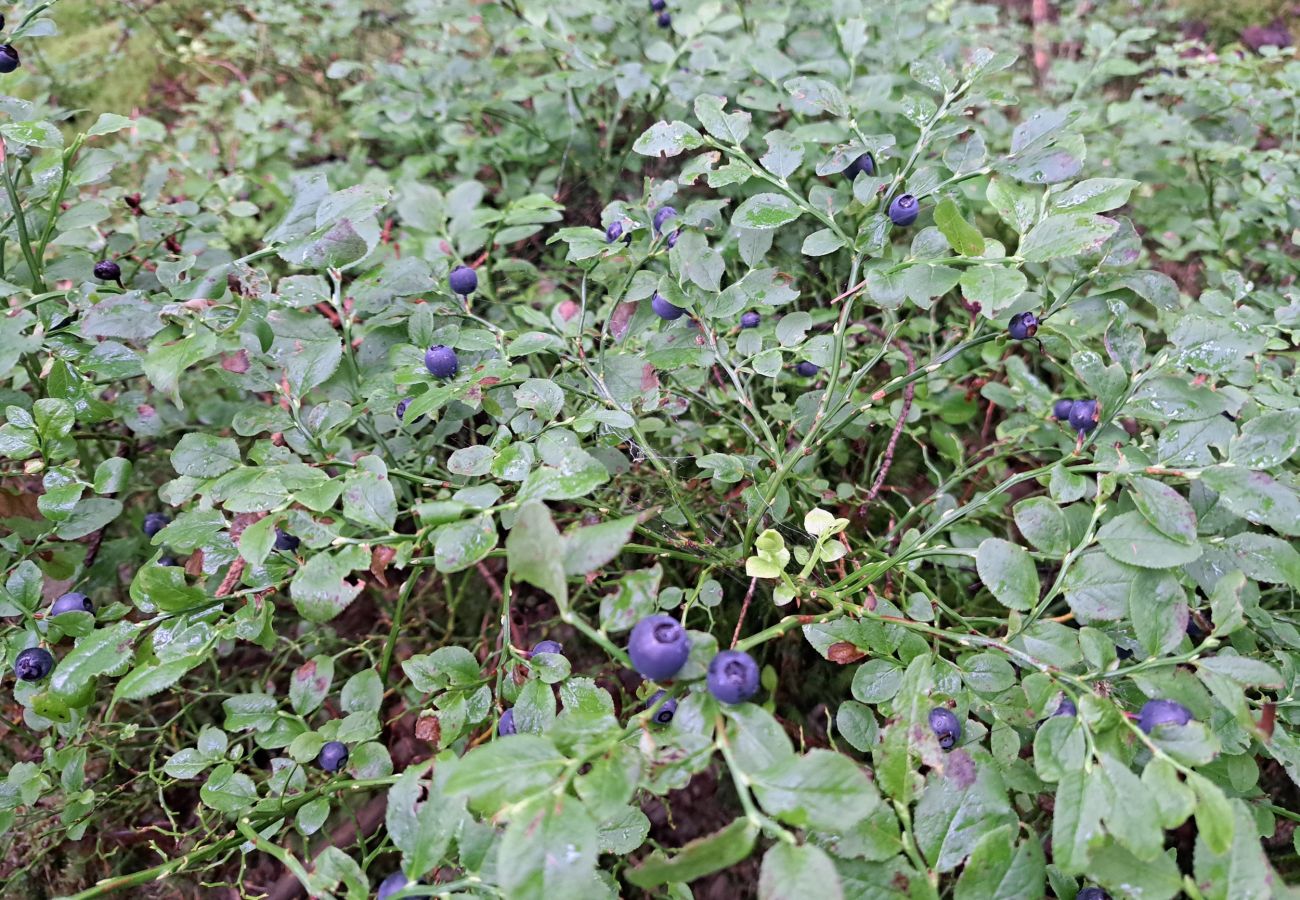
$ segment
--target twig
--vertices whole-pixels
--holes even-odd
[[[734,649],[739,639],[741,630],[755,592],[758,578],[754,577],[751,581],[742,605],[742,609],[734,631],[730,647]]]
[[[904,389],[902,407],[887,444],[878,473],[863,503],[869,503],[877,496],[892,464],[897,443],[909,414],[914,395],[914,382],[909,381]],[[909,346],[896,337],[893,342],[903,354],[906,360],[909,376],[916,372],[915,356]],[[885,332],[873,323],[866,323],[867,330],[881,340],[887,339]]]

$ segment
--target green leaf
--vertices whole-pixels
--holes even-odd
[[[1265,473],[1232,466],[1218,466],[1204,470],[1201,476],[1206,485],[1219,493],[1219,501],[1231,512],[1255,524],[1262,524],[1291,537],[1300,536],[1300,494],[1295,489]]]
[[[1231,845],[1224,851],[1215,851],[1208,836],[1198,834],[1194,859],[1194,873],[1197,885],[1206,900],[1236,900],[1240,898],[1273,897],[1282,881],[1280,874],[1274,871],[1257,835],[1258,826],[1249,806],[1243,800],[1229,800],[1231,819]]]
[[[160,663],[152,663],[139,666],[122,678],[117,684],[114,691],[114,700],[139,700],[153,695],[173,685],[186,673],[201,663],[204,659],[203,655],[194,654]]]
[[[878,793],[861,769],[847,757],[830,751],[813,749],[804,756],[794,755],[753,776],[751,780],[757,799],[768,814],[795,827],[826,831],[848,828],[871,813],[879,801]]]
[[[377,454],[360,457],[355,468],[344,477],[342,498],[344,515],[353,522],[384,531],[391,531],[395,525],[397,514],[397,505],[392,484],[384,461]]]
[[[935,224],[955,251],[963,256],[974,257],[981,256],[985,251],[985,240],[977,228],[962,217],[960,209],[953,200],[946,198],[937,205],[934,214]]]
[[[1184,565],[1199,558],[1202,552],[1201,544],[1172,539],[1155,529],[1140,512],[1128,512],[1115,517],[1103,525],[1097,535],[1098,543],[1109,556],[1119,562],[1136,567],[1154,569],[1166,569]],[[1170,521],[1177,516],[1166,516]]]
[[[1101,213],[1126,205],[1131,191],[1141,183],[1132,179],[1109,178],[1096,178],[1085,180],[1052,197],[1051,204],[1054,209],[1074,213]]]
[[[1043,896],[1046,874],[1044,854],[1038,840],[1032,835],[1016,848],[1014,839],[1015,833],[1010,826],[1002,826],[985,833],[976,845],[955,887],[953,900],[1018,900],[1022,898]]]
[[[221,438],[198,432],[184,434],[170,454],[173,468],[180,474],[200,478],[214,478],[237,467],[242,463],[238,445],[232,438]]]
[[[442,787],[446,779],[441,770],[453,768],[439,764],[436,778],[427,778],[429,762],[408,767],[389,790],[386,814],[386,824],[388,835],[403,854],[403,870],[411,880],[420,878],[440,863],[464,813],[464,802],[447,796]]]
[[[67,518],[59,523],[57,533],[63,540],[75,540],[100,530],[117,518],[121,513],[123,508],[122,503],[116,499],[91,497],[79,500]]]
[[[564,542],[553,522],[550,512],[544,504],[533,502],[522,507],[506,542],[508,567],[512,577],[540,588],[552,596],[563,610],[568,601],[568,590],[564,568]]]
[[[797,845],[778,841],[766,852],[761,866],[758,890],[759,900],[803,900],[809,896],[809,891],[814,885],[817,896],[826,900],[842,900],[844,894],[839,875],[830,857],[820,848],[811,844]]]
[[[1024,293],[1028,286],[1027,278],[1019,269],[1003,265],[969,266],[960,277],[961,294],[968,302],[980,304],[981,309],[988,315],[995,315],[1008,308]]]
[[[737,145],[742,144],[750,133],[751,114],[743,109],[729,114],[723,112],[727,101],[725,97],[703,94],[696,97],[694,103],[694,112],[701,124],[710,135],[725,143]]]
[[[205,783],[200,789],[200,798],[204,804],[215,810],[231,815],[241,812],[251,807],[257,798],[256,788],[251,778],[245,774],[235,772],[233,766],[227,763],[219,766],[211,773]]]
[[[1197,516],[1190,503],[1172,488],[1153,479],[1138,476],[1131,480],[1133,491],[1132,498],[1142,516],[1157,530],[1167,537],[1184,544],[1195,544],[1197,537]]]
[[[440,526],[435,533],[435,567],[438,571],[446,573],[460,572],[476,564],[497,546],[498,540],[497,526],[492,514],[486,512],[480,516]]]
[[[1006,795],[1006,788],[991,759],[981,751],[967,752],[963,750],[948,754],[944,771],[932,770],[928,775],[915,809],[914,832],[918,847],[939,873],[953,871],[965,861],[985,833],[1004,824],[1012,824],[1017,820]]]
[[[74,648],[58,661],[50,680],[50,690],[64,697],[77,695],[93,678],[104,673],[124,669],[129,663],[138,627],[128,622],[120,621],[108,627],[96,630],[79,640]]]
[[[1021,241],[1018,253],[1024,260],[1032,262],[1043,262],[1062,257],[1097,251],[1118,228],[1118,222],[1102,216],[1081,214],[1061,214],[1049,216],[1031,229]]]
[[[290,583],[290,595],[299,614],[310,622],[326,622],[340,614],[356,597],[364,585],[360,580],[349,580],[355,570],[368,568],[371,555],[363,548],[353,545],[334,552],[323,551],[309,557],[304,565],[296,571]]]
[[[640,155],[656,157],[670,157],[678,155],[686,150],[698,148],[703,145],[703,140],[697,131],[685,122],[675,121],[670,123],[661,121],[654,124],[637,138],[633,145],[633,150]]]
[[[1103,838],[1101,821],[1109,806],[1109,798],[1106,783],[1079,768],[1064,773],[1057,787],[1052,822],[1052,843],[1054,864],[1067,874],[1081,873],[1087,868],[1093,845]]]
[[[732,216],[732,226],[760,231],[773,229],[793,221],[802,215],[802,210],[786,196],[773,193],[761,193],[750,197],[741,203]]]
[[[1251,469],[1267,469],[1277,467],[1288,461],[1300,448],[1300,410],[1288,410],[1266,413],[1243,424],[1240,435],[1232,439],[1229,446],[1229,460],[1239,466]]]
[[[1159,855],[1153,860],[1140,860],[1125,848],[1114,843],[1109,843],[1094,853],[1088,875],[1115,895],[1140,897],[1144,900],[1168,900],[1180,894],[1182,887],[1182,878],[1177,864],[1168,853]]]
[[[540,809],[512,821],[501,838],[500,855],[510,863],[499,868],[500,885],[506,896],[520,900],[554,900],[558,898],[591,896],[596,883],[596,863],[599,850],[596,824],[576,797],[560,796],[547,799]]]
[[[718,832],[693,840],[669,855],[661,850],[654,851],[637,866],[626,870],[624,876],[632,885],[647,890],[664,884],[685,883],[732,866],[749,856],[759,831],[747,818],[738,818]]]
[[[306,715],[318,709],[328,694],[332,682],[334,670],[334,659],[326,655],[317,655],[294,670],[289,682],[289,699],[294,712],[300,715]]]
[[[999,603],[1011,609],[1026,610],[1032,608],[1039,598],[1040,584],[1033,558],[1023,548],[1002,539],[990,538],[980,543],[976,558],[977,570],[980,578]]]
[[[508,804],[518,803],[532,795],[549,789],[567,761],[548,740],[529,734],[517,734],[473,749],[459,760],[444,789],[450,794],[466,794],[471,808],[481,812],[496,812]]]

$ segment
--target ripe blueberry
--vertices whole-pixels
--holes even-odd
[[[671,15],[667,12],[661,12],[657,18],[657,24],[662,28],[666,29],[671,27]]]
[[[1193,719],[1192,714],[1187,708],[1175,701],[1163,699],[1154,699],[1146,702],[1139,713],[1138,724],[1143,732],[1149,734],[1158,726],[1169,725],[1185,725]]]
[[[411,402],[411,398],[404,398],[398,402],[395,411],[395,415],[399,420],[403,420],[406,412]]]
[[[1068,417],[1070,426],[1081,434],[1086,434],[1095,429],[1099,415],[1099,408],[1096,400],[1077,400],[1073,404]]]
[[[336,772],[340,770],[346,765],[349,755],[348,748],[340,741],[329,741],[323,745],[316,759],[317,764],[324,770],[328,772]]]
[[[513,714],[513,709],[507,709],[502,714],[499,721],[497,731],[499,736],[507,736],[516,734],[516,727]]]
[[[680,318],[685,312],[685,310],[671,303],[656,292],[651,301],[652,310],[661,318],[670,321]]]
[[[537,654],[546,653],[559,655],[563,655],[563,646],[559,642],[552,640],[544,640],[537,643],[530,652],[530,656],[536,656]]]
[[[741,315],[740,324],[742,328],[753,328],[758,326],[761,321],[761,316],[758,312],[752,311],[748,311]]]
[[[1110,900],[1109,895],[1099,887],[1093,886],[1082,888],[1076,895],[1076,900]]]
[[[757,694],[760,684],[759,667],[755,660],[748,654],[742,651],[726,650],[717,654],[710,663],[707,672],[707,685],[710,692],[720,701],[726,704],[737,704],[747,701]]]
[[[650,7],[651,11],[656,13],[664,11],[667,5],[666,0],[650,0]]]
[[[377,891],[376,900],[385,900],[408,886],[410,882],[402,872],[398,871],[391,874],[384,879],[379,886]]]
[[[119,264],[114,261],[105,259],[95,263],[93,270],[94,277],[102,281],[120,282],[121,278],[121,272]]]
[[[608,226],[605,232],[607,243],[612,243],[619,239],[623,233],[623,226],[621,221],[615,221]]]
[[[275,532],[275,539],[274,546],[276,550],[287,552],[292,552],[296,550],[300,543],[300,539],[289,533],[277,528]]]
[[[895,225],[902,226],[908,226],[916,220],[919,214],[919,205],[917,199],[912,194],[903,194],[894,198],[888,209],[888,216]]]
[[[452,270],[449,276],[449,284],[453,293],[463,296],[468,296],[476,291],[478,284],[478,277],[475,270],[466,266],[461,266]]]
[[[875,166],[874,159],[871,153],[864,153],[856,159],[844,170],[844,174],[852,180],[860,172],[869,176],[875,175]]]
[[[670,616],[659,614],[642,618],[633,629],[629,637],[628,654],[635,670],[649,680],[660,681],[672,678],[684,665],[689,657],[690,647],[689,637],[681,624]]]
[[[1077,717],[1077,709],[1076,705],[1072,699],[1063,694],[1053,714],[1053,717],[1062,716]]]
[[[67,612],[94,612],[94,604],[85,594],[74,592],[68,592],[57,598],[51,606],[48,615],[52,617]]]
[[[818,366],[813,363],[806,361],[800,361],[796,367],[796,373],[803,377],[812,377],[817,375],[820,370]]]
[[[10,44],[0,45],[0,74],[7,74],[13,72],[19,67],[20,63],[19,55],[16,49]]]
[[[677,216],[677,212],[673,207],[665,206],[656,211],[652,220],[655,233],[658,234],[662,232],[662,227],[666,221]],[[660,17],[662,26],[664,24],[662,20],[666,14]]]
[[[1067,398],[1062,398],[1055,401],[1052,416],[1059,421],[1064,421],[1068,420],[1075,401]]]
[[[454,377],[459,369],[459,362],[455,351],[451,348],[444,345],[436,345],[428,349],[425,355],[425,365],[428,371],[435,377],[445,379]]]
[[[653,720],[656,724],[665,725],[670,724],[674,718],[678,703],[675,698],[667,698],[653,716]],[[661,690],[652,695],[646,702],[646,709],[653,709],[664,696],[665,692]]]
[[[146,536],[151,538],[169,524],[171,520],[168,516],[162,513],[154,512],[146,515],[143,524],[143,531]]]
[[[158,558],[158,565],[166,567],[171,567],[176,565],[176,561],[174,557],[170,555],[165,555]]]
[[[1034,336],[1038,329],[1039,321],[1033,312],[1024,312],[1013,316],[1007,329],[1011,337],[1016,340],[1025,340]]]
[[[54,667],[54,658],[48,650],[38,647],[31,647],[20,651],[15,658],[14,671],[17,678],[24,681],[33,682],[41,681],[48,676]]]
[[[962,736],[962,725],[953,712],[945,707],[935,707],[929,714],[928,719],[931,730],[935,734],[942,749],[948,750],[955,746]]]
[[[666,240],[666,245],[670,250],[675,246],[682,230],[676,229],[669,234]]]

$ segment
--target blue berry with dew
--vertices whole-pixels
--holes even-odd
[[[657,614],[642,618],[634,627],[629,637],[628,654],[634,669],[644,677],[653,681],[661,681],[669,679],[676,675],[686,663],[690,650],[690,641],[685,629],[678,621],[667,615]]]
[[[962,734],[962,725],[954,713],[946,707],[938,707],[931,710],[928,717],[928,722],[942,749],[950,750],[958,743]]]
[[[170,519],[167,515],[157,512],[145,514],[142,529],[144,534],[149,538],[153,537],[170,523]]]
[[[677,217],[677,211],[672,206],[664,206],[655,212],[652,221],[655,234],[662,234],[663,226],[668,220]]]
[[[919,214],[919,203],[916,197],[910,194],[902,194],[893,199],[888,208],[888,215],[893,224],[900,226],[907,226],[915,222]]]
[[[757,662],[746,652],[734,650],[727,650],[718,653],[709,664],[706,679],[708,689],[716,699],[725,704],[734,705],[748,701],[757,694],[760,686],[760,674]]]
[[[820,367],[813,363],[808,361],[801,361],[796,366],[796,373],[802,377],[815,377],[820,371]]]
[[[876,170],[874,158],[872,154],[868,152],[863,154],[858,157],[844,170],[844,174],[851,180],[855,178],[860,173],[870,176],[874,175]]]
[[[425,365],[430,374],[437,378],[444,379],[452,378],[459,372],[459,360],[454,350],[444,345],[435,345],[427,350],[425,356]]]
[[[94,613],[94,605],[90,598],[85,594],[77,592],[69,592],[58,597],[50,607],[49,613],[50,617],[69,612],[81,612]]]
[[[274,546],[276,550],[287,552],[292,552],[297,550],[300,544],[299,538],[287,532],[277,528],[275,532],[275,539]]]
[[[1153,699],[1146,702],[1140,711],[1138,718],[1138,726],[1145,733],[1149,734],[1158,727],[1165,726],[1184,726],[1194,719],[1191,713],[1185,706],[1175,701],[1166,699]]]
[[[761,322],[761,316],[758,312],[752,311],[748,311],[743,313],[740,319],[740,327],[746,329],[758,327]]]
[[[15,658],[14,667],[14,673],[19,680],[30,682],[38,682],[47,677],[54,668],[54,659],[51,653],[43,647],[30,647],[19,652]]]
[[[535,656],[543,653],[559,655],[563,655],[563,645],[556,641],[552,640],[543,640],[534,645],[530,652],[530,656]]]
[[[318,766],[325,771],[332,773],[340,771],[347,764],[349,753],[347,746],[340,741],[328,741],[322,747],[316,759]]]
[[[467,266],[459,266],[451,271],[448,277],[449,285],[453,293],[462,296],[467,296],[474,293],[478,286],[478,276],[475,270]]]
[[[1039,321],[1034,312],[1022,312],[1012,317],[1008,326],[1008,333],[1014,340],[1024,340],[1034,337],[1038,329]]]
[[[656,292],[651,299],[651,307],[655,314],[666,321],[672,321],[678,319],[685,314],[686,310],[673,304]]]

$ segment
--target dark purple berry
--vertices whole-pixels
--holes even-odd
[[[29,682],[41,681],[50,674],[54,667],[54,658],[48,650],[40,647],[30,647],[19,652],[15,658],[14,667],[15,674],[18,679]]]
[[[76,592],[68,592],[57,598],[51,606],[48,615],[52,617],[69,612],[81,612],[94,613],[94,604],[85,594]]]
[[[1038,329],[1039,321],[1033,312],[1024,312],[1013,316],[1007,329],[1011,337],[1016,340],[1025,340],[1033,337]]]
[[[806,377],[814,377],[819,373],[820,367],[809,361],[801,361],[796,366],[796,372],[799,376]]]
[[[119,264],[114,261],[106,259],[96,262],[93,269],[93,273],[95,278],[102,281],[121,282],[121,272]]]
[[[1155,699],[1145,702],[1138,716],[1138,727],[1145,733],[1149,734],[1159,726],[1172,725],[1182,726],[1187,724],[1194,718],[1188,709],[1175,701],[1164,699]]]
[[[10,44],[0,45],[0,74],[6,74],[11,73],[19,67],[20,63],[19,55],[16,49]]]
[[[1077,709],[1076,705],[1072,699],[1063,694],[1052,716],[1054,717],[1060,716],[1077,717]]]
[[[663,224],[669,220],[677,216],[677,212],[672,206],[666,206],[661,208],[654,213],[652,221],[654,230],[656,234],[662,233]]]
[[[670,679],[680,671],[689,657],[690,641],[684,627],[676,620],[667,615],[657,614],[642,619],[635,625],[629,637],[628,654],[635,670],[645,678],[655,681]]]
[[[862,173],[871,176],[875,174],[875,164],[874,159],[871,153],[864,153],[856,159],[844,170],[844,174],[852,180],[858,173]]]
[[[276,550],[287,552],[294,552],[299,546],[300,542],[299,538],[278,528],[275,531],[275,539],[274,546]]]
[[[670,250],[675,246],[681,233],[681,229],[676,229],[669,234],[666,240],[666,245]]]
[[[459,369],[458,357],[453,349],[444,345],[437,345],[428,349],[425,356],[425,367],[434,377],[445,379],[454,377]]]
[[[752,311],[748,311],[741,315],[740,323],[741,327],[747,329],[757,327],[761,322],[761,316],[758,312]]]
[[[912,194],[903,194],[893,199],[888,209],[888,216],[895,225],[903,226],[911,225],[917,218],[919,214],[919,205],[917,199]]]
[[[1072,428],[1081,434],[1086,434],[1095,429],[1099,416],[1099,407],[1096,400],[1078,400],[1073,403],[1068,419]]]
[[[403,420],[407,410],[411,402],[411,398],[404,398],[398,402],[395,411],[395,415],[399,420]]]
[[[449,283],[452,293],[463,296],[468,296],[476,291],[478,284],[477,272],[472,268],[465,266],[461,266],[452,270],[449,275]]]
[[[657,18],[657,23],[659,27],[666,29],[671,27],[671,15],[667,12],[661,12]]]
[[[171,567],[176,565],[176,559],[170,555],[165,555],[158,558],[158,565],[166,567]]]
[[[758,664],[750,655],[742,651],[726,650],[717,654],[709,664],[706,681],[709,690],[720,702],[731,705],[748,701],[757,694],[760,684],[760,676]]]
[[[667,725],[672,722],[679,702],[673,698],[667,698],[653,715],[652,719],[656,724]],[[652,695],[646,702],[646,709],[653,709],[666,694],[661,690]]]
[[[378,888],[376,896],[376,900],[386,900],[411,884],[402,872],[398,871],[391,874],[382,881]]]
[[[171,522],[170,518],[166,514],[156,512],[147,514],[144,518],[143,527],[143,532],[147,537],[152,538]]]
[[[623,225],[621,221],[615,221],[608,226],[605,232],[607,243],[612,243],[618,240],[623,235]]]
[[[559,655],[563,655],[563,646],[559,642],[552,640],[544,640],[537,643],[530,652],[530,656],[535,656],[543,653]]]
[[[516,734],[516,727],[513,713],[513,709],[507,709],[502,714],[499,721],[497,731],[499,736],[507,736]]]
[[[329,741],[323,745],[316,759],[317,764],[326,772],[337,772],[345,766],[349,757],[349,751],[344,743],[337,741]]]
[[[1068,420],[1073,406],[1076,401],[1066,398],[1055,400],[1052,416],[1059,421],[1064,421]]]
[[[680,318],[686,311],[663,298],[660,294],[654,293],[651,303],[652,309],[660,318],[670,321]]]
[[[962,736],[962,725],[953,712],[945,707],[938,707],[931,710],[928,717],[929,726],[937,738],[942,749],[948,750],[955,746]]]
[[[1082,888],[1075,896],[1075,900],[1110,900],[1109,895],[1099,887],[1093,886]]]
[[[656,13],[664,11],[666,8],[667,4],[666,0],[650,0],[650,7],[651,11]]]

